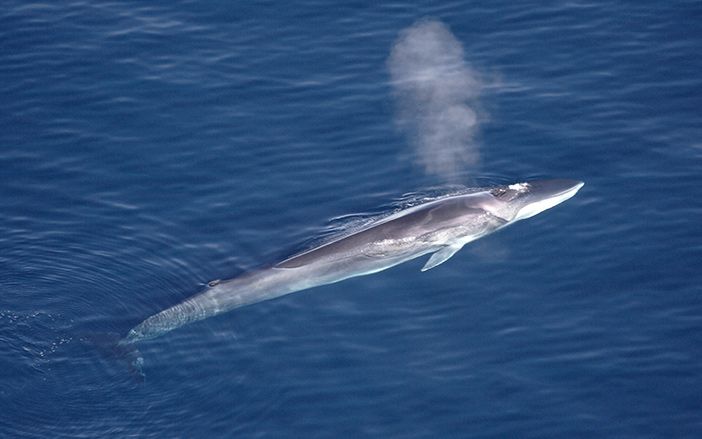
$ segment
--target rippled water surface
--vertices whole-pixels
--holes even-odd
[[[0,12],[0,436],[5,437],[691,437],[702,437],[702,218],[701,8],[698,1],[644,2],[507,2],[331,3],[306,0],[294,6],[277,2],[10,2]],[[298,251],[343,223],[383,212],[412,197],[454,184],[470,186],[519,181],[538,177],[578,178],[587,183],[577,196],[556,208],[472,244],[439,267],[420,274],[424,260],[415,260],[384,272],[279,298],[199,322],[140,345],[146,379],[137,380],[120,354],[89,341],[122,335],[146,317],[197,293],[209,280],[230,278]],[[481,85],[467,101],[477,118],[470,134],[472,155],[449,180],[428,170],[416,149],[423,146],[405,125],[388,59],[399,38],[427,16],[444,24],[448,40],[462,47],[463,66]],[[429,99],[407,109],[423,116]]]

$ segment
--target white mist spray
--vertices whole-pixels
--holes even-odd
[[[479,122],[477,111],[477,100],[483,87],[477,75],[465,60],[462,46],[444,23],[434,20],[423,20],[402,31],[394,45],[387,62],[397,103],[397,125],[409,138],[415,149],[416,162],[428,173],[437,176],[446,181],[455,181],[462,171],[474,169],[479,162],[479,150],[476,138]]]

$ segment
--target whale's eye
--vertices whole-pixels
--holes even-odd
[[[508,191],[504,187],[501,187],[493,189],[490,192],[492,196],[499,199],[504,198]]]
[[[491,190],[491,194],[497,199],[504,202],[509,202],[515,199],[519,194],[519,192],[512,189],[507,188],[502,187]]]

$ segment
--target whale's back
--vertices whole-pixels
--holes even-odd
[[[275,268],[297,268],[323,260],[328,261],[340,259],[353,254],[358,254],[359,249],[367,248],[370,244],[388,240],[399,240],[411,238],[415,239],[443,228],[453,226],[467,216],[471,214],[479,215],[485,213],[483,209],[471,207],[466,197],[454,197],[435,201],[399,212],[381,220],[359,231],[343,236],[338,239],[293,256],[277,264]]]

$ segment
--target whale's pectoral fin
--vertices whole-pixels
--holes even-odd
[[[423,272],[435,267],[441,264],[452,257],[455,253],[459,251],[462,247],[461,245],[451,245],[442,248],[433,254],[421,270]]]

